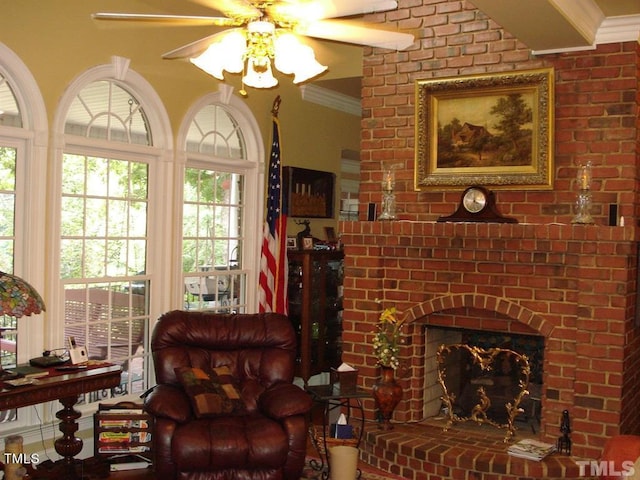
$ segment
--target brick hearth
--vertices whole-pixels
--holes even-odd
[[[345,250],[344,362],[359,366],[361,385],[369,389],[379,377],[371,351],[371,334],[382,307],[375,300],[383,300],[384,305],[395,305],[405,317],[407,345],[401,351],[407,365],[401,379],[405,397],[395,412],[395,422],[423,422],[424,393],[432,379],[426,375],[424,326],[452,327],[543,335],[545,342],[544,372],[539,440],[556,442],[562,411],[568,408],[572,419],[573,454],[580,458],[597,459],[608,436],[638,429],[636,377],[639,370],[640,339],[633,319],[637,254],[635,227],[605,227],[588,225],[458,224],[401,221],[397,222],[347,222],[340,224]],[[476,478],[474,472],[488,471],[497,476],[485,477],[508,480],[523,466],[505,461],[503,445],[458,437],[453,431],[447,436],[430,431],[419,439],[403,435],[408,426],[389,434],[369,432],[364,449],[370,463],[384,469],[405,468],[431,476],[414,478]],[[569,478],[577,467],[566,460],[554,460],[548,464],[527,465],[527,478]],[[467,476],[445,475],[434,464],[454,470],[462,460],[475,459],[466,466]],[[373,401],[366,402],[367,414],[373,419]],[[496,458],[486,460],[487,451]]]
[[[582,472],[574,457],[554,453],[540,462],[511,457],[507,452],[507,446],[503,441],[503,432],[486,425],[474,425],[457,426],[444,433],[442,428],[443,422],[431,421],[424,425],[395,425],[392,431],[370,430],[365,436],[362,459],[368,464],[380,469],[408,479],[422,480],[440,478],[463,480],[476,480],[500,478],[502,480],[517,480],[538,478],[547,480],[579,478],[589,480],[590,469],[584,466]]]

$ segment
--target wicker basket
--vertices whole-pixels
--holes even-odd
[[[309,432],[311,440],[318,453],[321,455],[326,455],[325,446],[325,441],[323,433],[323,427],[313,424],[309,428]],[[328,449],[334,446],[351,446],[358,447],[359,431],[355,426],[353,429],[353,438],[348,439],[327,437],[326,440],[326,445]]]

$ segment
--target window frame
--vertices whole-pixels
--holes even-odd
[[[129,60],[113,56],[111,64],[97,66],[78,76],[66,91],[57,108],[54,120],[55,137],[52,147],[54,161],[51,166],[51,193],[48,209],[51,220],[51,239],[48,254],[51,266],[49,279],[51,298],[48,306],[49,318],[64,318],[65,306],[64,280],[60,278],[61,205],[62,191],[61,181],[62,163],[65,153],[131,160],[148,164],[148,193],[146,278],[152,286],[148,298],[149,332],[153,329],[155,322],[160,315],[171,308],[169,297],[170,283],[164,278],[171,274],[159,269],[164,263],[157,260],[163,258],[163,252],[169,252],[171,239],[166,233],[174,219],[163,212],[170,211],[173,202],[171,189],[165,188],[174,181],[171,165],[172,138],[169,119],[161,99],[150,84],[140,75],[129,69]],[[153,142],[152,146],[97,139],[92,139],[64,133],[67,114],[72,103],[85,86],[97,81],[114,81],[133,95],[147,115],[148,127]],[[64,321],[51,320],[47,323],[48,336],[54,342],[64,345]],[[147,386],[155,384],[151,360],[144,372]],[[139,400],[137,393],[117,398],[119,401],[133,399]],[[144,346],[145,350],[149,355],[149,338]],[[83,409],[96,407],[91,405]]]
[[[177,135],[176,172],[176,187],[178,191],[175,196],[174,210],[176,214],[177,225],[182,225],[183,193],[185,168],[196,168],[241,173],[244,177],[243,249],[241,255],[243,259],[243,271],[247,271],[247,285],[255,284],[257,288],[246,288],[245,306],[247,312],[256,312],[258,307],[257,286],[258,282],[261,238],[264,205],[265,157],[264,145],[256,119],[244,100],[232,94],[234,88],[221,83],[218,91],[201,97],[191,106],[185,115]],[[236,121],[245,141],[246,154],[245,159],[223,159],[200,153],[186,151],[187,134],[192,121],[201,110],[208,105],[216,105],[222,107]],[[173,300],[175,305],[182,305],[184,286],[182,268],[182,234],[175,245],[175,270],[180,283],[174,286],[175,294]]]
[[[4,145],[17,149],[16,162],[15,206],[14,235],[15,240],[13,273],[27,280],[41,295],[45,294],[45,266],[46,212],[46,201],[48,140],[47,117],[44,101],[34,77],[19,56],[6,46],[0,42],[0,72],[10,86],[15,97],[22,120],[22,127],[0,125],[0,141]],[[18,363],[26,362],[30,358],[41,354],[44,341],[43,327],[44,323],[44,314],[40,314],[18,319],[17,359]],[[39,409],[27,408],[21,409],[18,420],[7,425],[7,432],[16,429],[24,434],[26,441],[33,437],[25,430],[25,426],[39,424]]]

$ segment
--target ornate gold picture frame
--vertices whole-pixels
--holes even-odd
[[[458,188],[471,185],[482,185],[497,189],[552,189],[554,172],[553,161],[554,87],[553,68],[488,75],[478,75],[441,79],[419,80],[416,85],[416,138],[415,189],[444,188]]]

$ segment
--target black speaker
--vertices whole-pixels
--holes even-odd
[[[376,203],[368,203],[367,218],[368,221],[373,221],[376,219],[376,215],[377,207]]]
[[[617,226],[618,222],[618,205],[616,204],[610,204],[609,207],[609,221],[608,225],[611,226]]]

